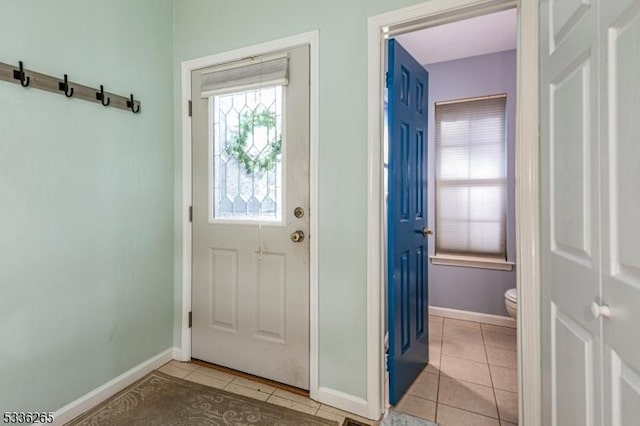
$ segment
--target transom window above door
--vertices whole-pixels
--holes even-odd
[[[283,116],[283,100],[285,87],[288,81],[288,57],[266,58],[261,62],[243,66],[237,64],[229,68],[223,67],[203,75],[202,84],[203,97],[209,97],[210,161],[210,222],[234,222],[282,224],[284,192],[282,158],[284,153]]]

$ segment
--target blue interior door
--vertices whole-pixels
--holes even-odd
[[[427,215],[427,106],[428,72],[395,40],[388,41],[388,68],[387,77],[388,97],[389,161],[388,186],[388,305],[390,404],[396,404],[426,365],[428,361],[427,268],[427,242],[426,237]]]

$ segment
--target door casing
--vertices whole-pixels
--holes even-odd
[[[182,62],[181,67],[181,111],[182,133],[181,171],[182,183],[181,206],[182,210],[175,215],[180,218],[182,262],[181,346],[175,351],[174,358],[183,361],[191,361],[191,330],[189,326],[189,313],[191,309],[192,225],[190,221],[190,208],[192,204],[192,185],[191,118],[189,114],[189,102],[191,98],[191,75],[192,71],[242,59],[288,49],[302,45],[310,45],[310,103],[309,107],[310,115],[309,129],[310,155],[309,162],[310,182],[309,189],[310,211],[316,213],[310,215],[310,235],[316,237],[318,228],[318,142],[318,110],[319,34],[317,30],[289,37]],[[318,238],[310,238],[309,292],[310,308],[309,386],[310,399],[318,400]]]
[[[384,43],[391,31],[410,31],[480,15],[514,6],[518,8],[517,82],[516,177],[516,211],[518,314],[518,368],[519,424],[542,425],[541,397],[540,336],[541,321],[539,239],[540,232],[539,193],[539,131],[538,2],[514,0],[432,0],[427,2],[371,17],[368,21],[368,134],[367,303],[367,388],[368,418],[377,418],[384,412],[385,370],[384,361],[385,357],[384,324],[385,300],[383,219],[384,215],[383,154],[383,131]]]

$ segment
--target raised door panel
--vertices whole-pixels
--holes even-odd
[[[284,344],[286,340],[285,332],[287,315],[286,296],[286,254],[256,253],[254,260],[254,282],[256,286],[253,297],[255,301],[255,310],[254,314],[255,322],[254,337]]]
[[[552,414],[552,426],[575,425],[591,426],[595,424],[595,403],[599,404],[599,395],[594,394],[594,375],[599,375],[598,366],[594,362],[594,348],[599,337],[594,335],[567,316],[553,303],[552,308]]]
[[[400,305],[400,319],[401,323],[400,328],[400,354],[404,354],[411,346],[411,311],[410,304],[412,273],[411,268],[410,255],[410,251],[405,251],[400,257]]]
[[[594,171],[591,163],[593,135],[591,134],[592,110],[590,103],[591,93],[590,77],[592,58],[588,55],[582,55],[563,72],[550,86],[550,124],[551,222],[551,237],[552,251],[557,255],[569,258],[590,268],[593,262],[592,251],[591,190]]]
[[[407,121],[400,124],[400,163],[398,168],[398,172],[400,175],[400,183],[401,187],[400,192],[400,209],[399,218],[401,222],[408,222],[410,218],[410,189],[411,169],[409,161],[410,155],[410,140],[411,134],[410,125]]]
[[[209,326],[221,330],[235,333],[237,330],[237,321],[238,261],[238,253],[234,250],[224,250],[211,248],[209,252],[209,271],[210,269],[208,284],[209,316]]]
[[[636,425],[640,417],[640,375],[621,360],[617,353],[611,351],[610,356],[611,362],[608,366],[611,370],[612,391],[611,394],[611,422],[612,426],[621,426]]]
[[[551,34],[550,38],[551,44],[551,51],[553,51],[557,45],[561,44],[566,36],[573,30],[591,6],[591,0],[550,0],[549,17],[548,17],[551,28]]]
[[[598,151],[597,124],[597,105],[594,100],[597,95],[596,65],[597,59],[590,48],[574,55],[573,60],[567,61],[557,56],[555,62],[565,62],[557,65],[557,73],[548,85],[549,105],[547,116],[549,132],[547,158],[548,165],[549,213],[549,264],[552,274],[551,300],[565,312],[593,333],[599,333],[598,325],[590,316],[588,308],[592,301],[597,299],[599,294],[598,270],[599,266],[598,227],[598,158],[592,154]]]

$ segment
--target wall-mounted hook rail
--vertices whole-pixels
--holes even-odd
[[[73,82],[68,80],[68,75],[65,74],[63,79],[35,72],[25,68],[21,61],[18,67],[0,62],[0,80],[31,88],[43,90],[65,96],[69,98],[78,99],[99,104],[105,104],[110,108],[116,108],[135,113],[141,112],[141,101],[133,99],[133,94],[127,97],[118,95],[104,91],[104,85],[98,89]],[[102,99],[97,98],[101,93]]]
[[[70,88],[70,86],[68,82],[68,75],[64,73],[64,82],[59,83],[59,90],[63,92],[64,92],[65,96],[68,97],[72,97],[74,92],[74,88]]]

